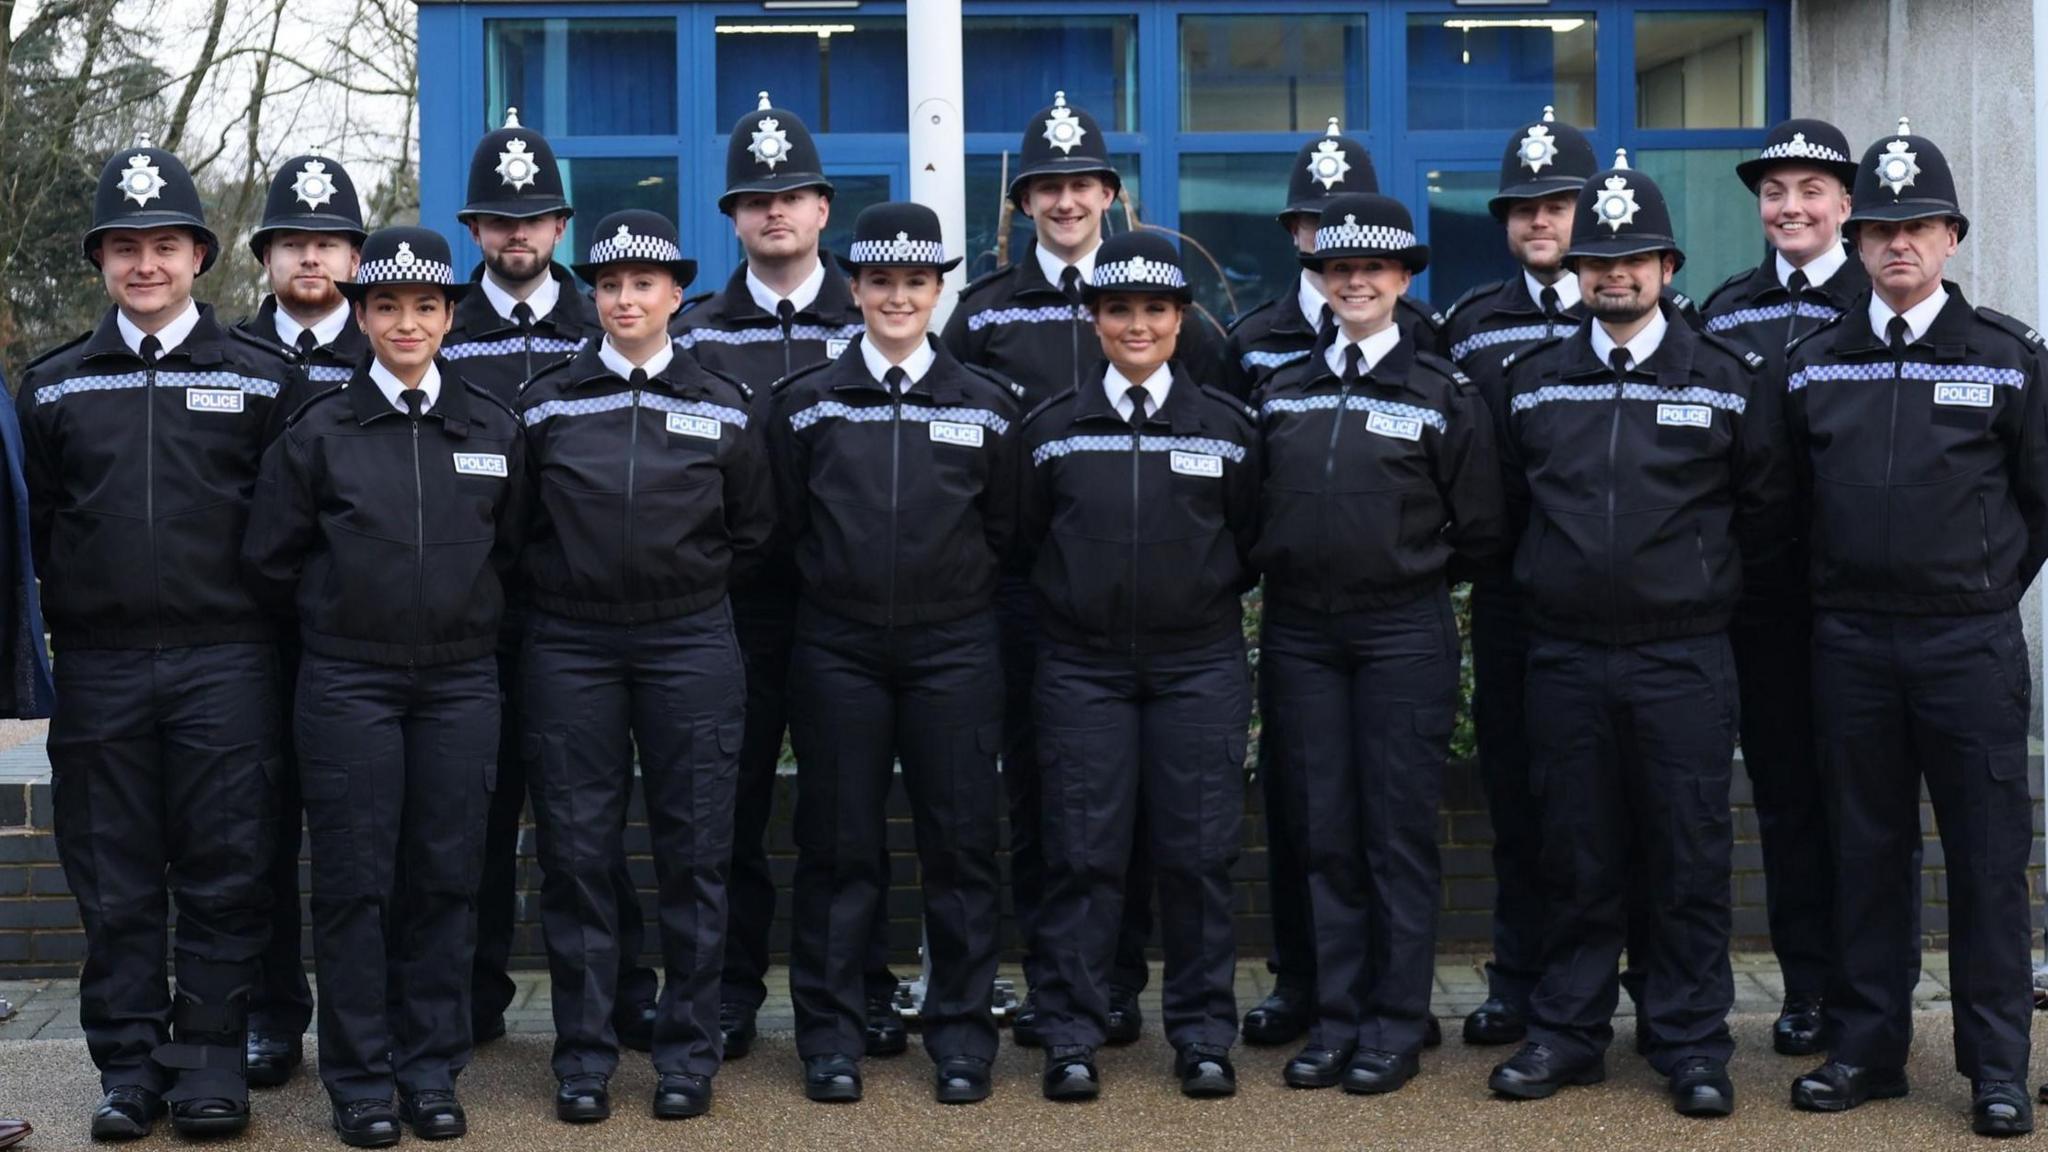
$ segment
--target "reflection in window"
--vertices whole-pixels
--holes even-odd
[[[1182,131],[1303,131],[1321,128],[1333,115],[1350,125],[1366,123],[1367,28],[1364,17],[1300,15],[1281,19],[1246,15],[1182,16],[1180,27],[1181,76],[1180,119]]]
[[[757,108],[759,91],[767,90],[774,105],[798,112],[812,132],[908,132],[905,21],[899,17],[843,17],[829,12],[819,19],[790,20],[722,16],[715,26],[716,130],[722,133],[746,113]]]
[[[678,161],[674,156],[655,157],[605,158],[580,157],[560,159],[566,196],[575,209],[554,259],[565,265],[581,261],[592,238],[588,231],[609,213],[627,209],[651,210],[677,221],[679,194]]]
[[[1427,295],[1439,311],[1445,310],[1473,286],[1516,275],[1516,265],[1506,246],[1504,226],[1491,215],[1487,204],[1499,189],[1497,172],[1445,170],[1426,171],[1428,241],[1431,251]]]
[[[966,132],[1021,133],[1032,115],[1052,102],[1055,91],[1066,91],[1068,104],[1087,110],[1106,131],[1137,131],[1137,40],[1134,16],[1015,17],[1011,16],[967,16],[963,22],[963,65],[969,94],[965,111]]]
[[[1760,12],[1672,12],[1640,13],[1635,16],[1637,92],[1636,124],[1641,128],[1690,129],[1764,127],[1766,15]]]
[[[1734,166],[1754,153],[1740,149],[1695,149],[1631,152],[1631,163],[1656,181],[1670,209],[1677,240],[1688,258],[1673,285],[1700,305],[1719,284],[1737,271],[1756,266],[1765,251],[1755,198],[1733,191],[1741,189]]]
[[[507,107],[517,107],[522,123],[548,136],[589,135],[673,135],[676,130],[676,31],[672,18],[486,20],[486,88],[484,122],[490,129],[502,125]]]
[[[1187,237],[1182,250],[1198,303],[1225,325],[1295,284],[1299,270],[1293,239],[1275,220],[1286,201],[1286,188],[1293,161],[1292,153],[1184,155],[1180,162],[1180,227]]]
[[[1540,16],[1484,15],[1458,12],[1410,15],[1407,26],[1409,127],[1413,129],[1510,129],[1539,115],[1545,105],[1554,106],[1557,118],[1583,128],[1595,126],[1596,90],[1595,64],[1596,20],[1589,14],[1551,13]]]
[[[969,279],[998,268],[997,230],[1007,186],[1003,171],[1003,156],[983,154],[966,157],[966,273]],[[1112,154],[1110,159],[1119,172],[1135,212],[1142,208],[1139,160],[1135,154]],[[1007,253],[1011,261],[1020,256],[1034,235],[1033,223],[1022,211],[1014,211],[1011,215]],[[1106,233],[1126,231],[1126,215],[1122,203],[1112,203],[1107,215]],[[1015,171],[1016,156],[1009,156],[1010,171]]]

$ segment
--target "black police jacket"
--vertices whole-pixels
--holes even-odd
[[[1454,552],[1476,565],[1492,564],[1506,546],[1506,528],[1492,420],[1477,393],[1447,360],[1413,348],[1405,336],[1355,384],[1330,371],[1322,349],[1273,375],[1261,390],[1258,405],[1264,464],[1259,535],[1252,556],[1265,578],[1268,599],[1316,612],[1340,613],[1405,603],[1441,587]]]
[[[1796,299],[1778,279],[1775,254],[1770,255],[1757,267],[1730,277],[1708,297],[1704,310],[1706,331],[1722,335],[1765,358],[1764,376],[1782,389],[1789,346],[1840,316],[1870,287],[1867,273],[1854,254],[1822,285],[1807,287]]]
[[[267,453],[241,555],[248,583],[273,611],[297,611],[305,649],[335,658],[388,666],[432,665],[492,655],[527,514],[529,491],[524,442],[515,415],[456,365],[442,361],[439,399],[416,422],[391,404],[365,369],[345,385],[324,392],[295,413]]]
[[[951,621],[987,608],[1016,530],[1020,404],[1013,388],[991,375],[961,364],[933,339],[936,357],[924,376],[903,393],[894,393],[870,374],[857,344],[838,360],[801,371],[776,385],[769,441],[782,524],[792,540],[804,598],[838,615],[877,626]]]
[[[1218,386],[1241,400],[1255,403],[1255,392],[1280,369],[1308,360],[1319,339],[1316,319],[1303,316],[1300,304],[1299,284],[1294,283],[1289,290],[1242,315],[1228,330]],[[1397,300],[1394,318],[1404,344],[1412,349],[1438,353],[1445,317],[1406,296]]]
[[[1512,569],[1532,626],[1548,633],[1596,643],[1630,644],[1712,633],[1725,628],[1743,588],[1745,566],[1765,580],[1780,579],[1793,519],[1794,480],[1775,406],[1759,403],[1761,360],[1714,336],[1693,332],[1666,302],[1668,328],[1659,349],[1621,379],[1591,349],[1591,323],[1513,357],[1508,372],[1507,438],[1501,447],[1510,525],[1519,535]]]
[[[1035,243],[1028,243],[1014,262],[966,285],[944,329],[943,341],[951,353],[963,362],[983,368],[1024,388],[1027,409],[1100,376],[1105,361],[1089,310],[1046,279],[1035,253]],[[1174,359],[1201,386],[1223,386],[1223,338],[1217,326],[1191,307],[1185,311]]]
[[[441,359],[462,365],[465,380],[488,391],[501,405],[512,406],[527,381],[544,369],[568,359],[603,336],[594,304],[581,291],[575,278],[559,264],[550,264],[549,273],[560,287],[557,302],[547,315],[536,319],[529,329],[500,316],[480,286],[466,293],[454,308],[452,326],[442,345]],[[471,280],[479,283],[485,270],[480,266],[472,271]]]
[[[1047,635],[1064,642],[1134,653],[1183,649],[1223,639],[1241,627],[1239,598],[1257,579],[1250,552],[1257,538],[1261,449],[1253,412],[1219,390],[1200,388],[1176,361],[1172,386],[1162,407],[1135,430],[1117,412],[1103,388],[1106,366],[1098,367],[1084,384],[1040,406],[1025,418],[1021,536]]]
[[[1849,304],[1842,316],[1791,349],[1786,416],[1810,512],[1811,596],[1816,607],[1913,615],[1971,614],[2014,607],[2048,555],[2048,404],[2041,337],[2016,319],[1969,305],[1956,285],[1946,284],[1949,298],[1924,336],[1896,358],[1868,322],[1868,293]]]
[[[750,418],[751,390],[678,354],[639,387],[606,367],[595,341],[572,360],[541,371],[523,392],[517,409],[524,427],[528,467],[536,495],[523,555],[527,604],[572,619],[635,624],[697,612],[724,599],[730,577],[754,561],[769,537],[774,517],[772,487],[759,423]]]
[[[276,325],[277,303],[274,295],[267,295],[256,312],[235,326],[246,334],[268,345],[274,346],[299,378],[298,388],[282,407],[287,416],[320,392],[349,380],[371,351],[368,339],[356,322],[352,308],[341,332],[330,344],[317,346],[310,355],[302,355],[295,346],[284,343]]]
[[[1449,310],[1443,332],[1444,354],[1471,379],[1497,417],[1503,407],[1506,359],[1540,341],[1568,335],[1589,315],[1584,300],[1547,317],[1539,303],[1529,295],[1526,280],[1520,275],[1479,285],[1464,294]],[[1704,322],[1689,297],[1666,288],[1661,297],[1690,328],[1700,331]]]
[[[93,332],[30,363],[15,397],[23,433],[35,564],[42,581],[44,612],[57,648],[145,648],[269,640],[274,634],[267,616],[240,582],[232,547],[243,533],[263,451],[284,420],[277,401],[289,378],[275,352],[218,323],[208,305],[200,305],[200,319],[186,340],[150,366],[127,348],[111,307]]]

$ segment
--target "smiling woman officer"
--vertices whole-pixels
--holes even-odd
[[[395,1144],[401,1118],[423,1139],[461,1136],[467,1125],[453,1082],[470,1057],[469,977],[486,813],[496,774],[499,704],[495,642],[526,503],[523,446],[514,414],[438,356],[455,301],[468,286],[455,282],[445,239],[428,229],[383,228],[366,239],[358,280],[342,286],[373,349],[350,381],[302,406],[266,454],[242,558],[252,586],[279,610],[296,610],[304,650],[293,717],[313,860],[311,901],[318,989],[320,1070],[341,1140],[359,1148]]]

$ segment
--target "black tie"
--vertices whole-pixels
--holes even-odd
[[[1362,375],[1362,367],[1363,351],[1361,345],[1354,343],[1347,347],[1344,354],[1345,364],[1343,374],[1343,379],[1346,384],[1356,383]]]
[[[1789,294],[1796,299],[1804,294],[1809,286],[1809,281],[1803,270],[1794,270],[1786,281],[1786,288]]]
[[[1906,348],[1910,340],[1910,327],[1904,316],[1894,316],[1887,325],[1888,344],[1895,359],[1902,359]]]
[[[628,380],[630,386],[635,389],[641,389],[645,387],[648,379],[648,375],[644,368],[636,367],[629,373]]]
[[[162,343],[156,335],[150,334],[144,336],[140,343],[139,354],[146,364],[153,366],[160,358],[162,354]]]
[[[1547,319],[1554,319],[1559,312],[1560,298],[1554,286],[1544,286],[1541,291],[1539,298],[1539,306]]]
[[[892,394],[900,394],[907,391],[908,372],[900,366],[892,366],[885,372],[883,382]]]
[[[1081,272],[1077,266],[1071,265],[1064,267],[1060,274],[1060,291],[1071,300],[1076,300],[1080,299],[1079,286]]]
[[[534,326],[535,318],[533,310],[526,301],[518,301],[512,309],[512,318],[523,332],[530,332]]]
[[[309,358],[319,346],[318,339],[310,329],[302,329],[295,342],[298,353],[302,359]]]
[[[1132,407],[1129,421],[1134,428],[1141,424],[1146,417],[1149,394],[1143,386],[1133,386],[1126,391],[1126,398]]]
[[[1630,353],[1625,347],[1616,347],[1610,354],[1609,361],[1618,380],[1626,377],[1629,371],[1632,360]]]
[[[1329,328],[1333,322],[1333,312],[1330,306],[1326,303],[1320,308],[1316,323],[1316,328],[1319,333]]]
[[[796,309],[792,301],[783,299],[777,302],[776,312],[780,326],[787,332],[791,327]]]
[[[408,415],[414,420],[418,420],[422,414],[425,397],[423,390],[416,388],[409,388],[401,391],[400,398],[404,404]]]

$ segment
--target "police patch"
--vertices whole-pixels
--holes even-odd
[[[1170,468],[1173,473],[1199,477],[1220,478],[1223,474],[1222,460],[1220,456],[1212,454],[1188,452],[1175,450],[1170,453]]]
[[[666,430],[672,434],[717,441],[721,436],[721,428],[718,421],[711,418],[680,413],[669,413],[666,417]]]
[[[1367,427],[1368,431],[1384,436],[1410,441],[1417,441],[1421,439],[1423,424],[1418,418],[1394,416],[1375,411],[1368,414]]]
[[[935,420],[929,423],[929,436],[932,442],[979,448],[984,444],[984,428],[979,425]]]
[[[1659,403],[1657,407],[1657,424],[1661,426],[1707,428],[1712,427],[1712,410],[1708,405]]]
[[[1933,403],[1939,406],[1989,408],[1994,405],[1994,385],[1962,382],[1936,382]]]
[[[455,453],[453,457],[455,471],[460,474],[498,477],[502,478],[508,475],[506,458],[503,454],[480,453]]]
[[[850,340],[846,338],[830,338],[825,341],[825,353],[828,359],[836,360],[845,352],[850,345]]]
[[[186,405],[189,411],[220,413],[240,413],[244,411],[245,395],[238,389],[221,389],[187,388],[186,393]]]

